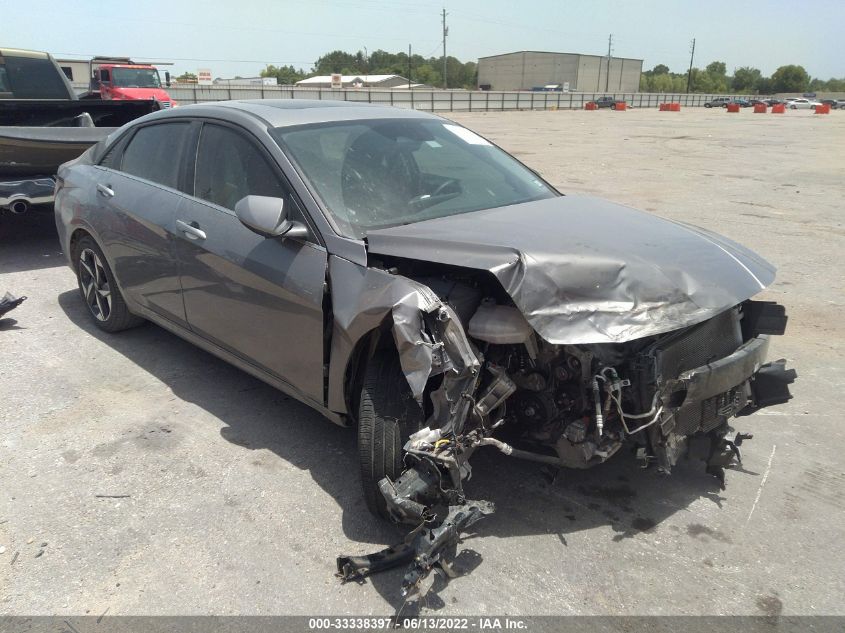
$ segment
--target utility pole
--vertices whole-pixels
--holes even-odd
[[[408,89],[411,90],[412,78],[412,49],[411,44],[409,44],[408,57]]]
[[[446,25],[446,16],[448,15],[444,7],[442,11],[442,35],[443,57],[443,88],[447,90],[447,70],[446,47],[446,38],[448,34],[448,28]]]
[[[688,75],[687,90],[687,94],[691,93],[690,92],[691,84],[691,73],[693,66],[696,39],[694,37],[691,44],[691,57]]]
[[[610,67],[612,48],[612,34],[610,34],[608,40],[607,68],[606,73],[606,85],[605,92],[609,92],[609,81]]]

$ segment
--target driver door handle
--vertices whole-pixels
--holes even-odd
[[[115,194],[114,190],[112,189],[110,185],[97,184],[97,189],[98,193],[104,197],[109,198],[113,197]]]
[[[206,233],[200,229],[197,222],[191,222],[189,223],[182,220],[177,220],[176,223],[178,227],[188,238],[193,240],[198,239],[206,240]]]

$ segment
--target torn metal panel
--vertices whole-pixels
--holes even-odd
[[[392,322],[392,331],[403,372],[417,401],[421,403],[424,390],[429,377],[448,370],[452,376],[466,375],[465,370],[477,369],[479,364],[453,310],[447,306],[426,286],[405,277],[374,268],[364,268],[340,258],[329,256],[329,277],[332,290],[333,308],[332,351],[329,378],[329,408],[343,411],[343,391],[346,368],[357,341],[390,318]]]
[[[436,219],[368,232],[368,244],[371,253],[436,262],[488,271],[495,276],[540,336],[554,344],[580,344],[622,342],[662,333],[699,323],[757,294],[774,280],[775,268],[748,249],[715,234],[597,198],[566,196]]]

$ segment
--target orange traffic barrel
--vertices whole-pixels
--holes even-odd
[[[815,109],[815,114],[829,114],[830,112],[830,105],[828,104],[821,104],[816,106],[815,105],[814,111]]]
[[[597,110],[598,108],[597,104],[595,102],[591,101],[585,104],[585,110]]]
[[[622,110],[626,110],[627,104],[623,101],[619,101],[614,104],[614,109],[618,111]]]
[[[727,112],[734,113],[736,113],[740,112],[740,105],[735,103],[728,103],[726,107]]]
[[[767,108],[766,104],[759,103],[754,105],[754,113],[765,113],[767,112]]]
[[[772,105],[771,113],[776,114],[781,114],[785,113],[785,104],[781,103],[782,104],[776,104]]]

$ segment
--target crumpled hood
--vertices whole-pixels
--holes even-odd
[[[757,294],[774,280],[775,268],[753,252],[732,241],[702,229],[668,220],[595,197],[564,196],[367,232],[368,252],[489,271],[495,276],[538,334],[552,344],[575,344],[623,342],[699,323]]]

